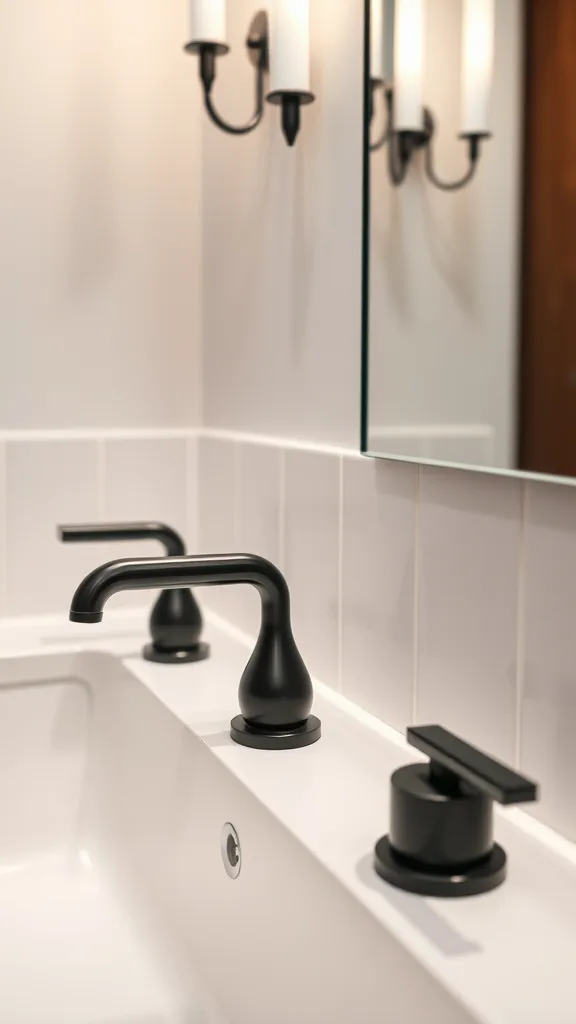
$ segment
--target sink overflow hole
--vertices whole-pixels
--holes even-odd
[[[221,842],[221,854],[225,870],[227,874],[230,878],[235,879],[239,877],[241,866],[241,850],[238,835],[233,825],[227,823],[222,827]]]

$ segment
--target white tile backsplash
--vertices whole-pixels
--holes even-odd
[[[191,550],[211,552],[250,549],[282,565],[291,588],[295,636],[312,673],[400,731],[413,719],[439,722],[528,773],[542,784],[542,802],[528,811],[576,841],[576,805],[571,788],[576,765],[576,681],[573,607],[576,603],[576,489],[442,469],[379,461],[316,446],[223,433],[216,438],[189,431],[105,431],[7,434],[0,442],[0,614],[19,615],[65,611],[80,579],[98,562],[121,555],[120,547],[107,545],[65,546],[56,541],[57,522],[99,519],[164,519],[184,532]],[[258,599],[248,588],[197,588],[200,601],[249,633],[256,633],[259,620]]]
[[[297,643],[312,674],[336,686],[339,673],[339,572],[341,459],[317,453],[289,450],[286,454],[285,479],[285,570],[291,591],[293,624]]]
[[[418,468],[413,465],[351,457],[343,460],[342,626],[341,657],[342,689],[345,695],[388,723],[402,731],[412,720],[414,661],[415,557]]]
[[[181,533],[187,547],[187,455],[185,439],[111,439],[104,441],[103,521],[155,520],[167,523]],[[165,553],[163,548],[156,540],[108,544],[107,555],[109,559],[128,557],[159,557]],[[147,591],[134,591],[115,595],[111,600],[111,606],[152,605],[155,595]]]
[[[416,716],[419,724],[437,722],[505,762],[514,762],[516,750],[516,715],[518,579],[521,538],[522,485],[519,481],[422,466],[420,481],[418,650]]]
[[[59,523],[93,520],[98,516],[99,505],[98,476],[98,449],[96,441],[59,441],[33,442],[21,441],[7,444],[6,458],[7,590],[8,611],[12,615],[47,613],[67,610],[77,585],[86,573],[103,559],[103,545],[65,545],[57,540],[56,528]]]
[[[525,546],[525,593],[523,625],[524,647],[521,752],[521,768],[541,783],[542,795],[535,812],[539,818],[576,840],[576,798],[574,788],[576,770],[576,489],[529,483],[527,491],[527,512]]]
[[[280,564],[281,492],[281,475],[284,453],[278,448],[242,443],[238,443],[236,453],[236,501],[235,545],[240,552],[259,554],[276,564]],[[235,592],[237,603],[237,625],[251,635],[258,636],[261,613],[260,598],[255,588],[250,586],[239,586]]]
[[[198,447],[198,483],[199,503],[199,546],[202,553],[232,553],[236,548],[236,515],[235,511],[236,471],[236,442],[200,437]],[[238,601],[232,586],[202,588],[198,595],[202,604],[236,624]]]

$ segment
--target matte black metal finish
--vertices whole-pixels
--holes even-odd
[[[424,895],[446,896],[471,895],[487,891],[502,883],[506,874],[506,855],[493,841],[493,800],[506,804],[534,801],[539,795],[535,784],[438,725],[408,728],[408,741],[431,758],[430,762],[413,764],[400,768],[391,777],[391,815],[389,835],[380,840],[375,849],[375,869],[379,875],[395,886]]]
[[[421,727],[408,727],[407,738],[410,744],[431,758],[431,771],[435,771],[436,766],[440,765],[456,776],[459,780],[467,782],[480,792],[504,805],[535,801],[538,797],[538,790],[535,783],[487,755],[477,748],[465,742],[441,726],[434,725]]]
[[[313,699],[312,682],[293,638],[290,616],[290,597],[285,578],[277,567],[259,556],[247,554],[183,556],[169,558],[120,560],[108,563],[93,571],[82,581],[73,598],[70,613],[71,621],[90,623],[102,621],[104,604],[116,592],[135,589],[178,589],[192,585],[252,584],[260,592],[262,611],[260,633],[253,653],[244,671],[239,688],[239,702],[244,724],[234,721],[231,731],[232,738],[246,745],[262,749],[283,749],[303,746],[320,738],[320,724],[310,716]]]
[[[439,786],[431,773],[429,763],[406,765],[393,774],[391,781],[393,795],[391,804],[390,841],[395,852],[421,865],[427,865],[430,869],[455,870],[488,856],[493,846],[493,816],[491,799],[474,790]]]
[[[212,91],[216,76],[216,58],[229,52],[229,47],[209,41],[195,41],[185,45],[184,51],[199,56],[199,73],[203,88],[204,102],[207,113],[214,124],[226,133],[234,135],[245,135],[253,131],[261,122],[264,112],[264,80],[269,64],[269,44],[268,17],[266,11],[259,11],[252,21],[246,41],[249,58],[256,70],[256,98],[254,115],[246,124],[238,126],[232,125],[221,117],[214,104],[212,97]]]
[[[143,656],[146,660],[168,664],[181,664],[203,660],[210,656],[209,646],[201,641],[203,626],[202,614],[193,594],[189,589],[182,588],[178,590],[165,590],[159,596],[152,610],[149,625],[152,642],[144,647]],[[157,539],[164,547],[169,556],[185,555],[184,539],[171,527],[158,521],[140,522],[83,524],[58,526],[58,536],[64,543],[108,542]]]
[[[62,525],[57,527],[58,538],[65,543],[83,543],[108,542],[140,540],[157,540],[164,546],[167,555],[173,556],[186,554],[184,542],[179,533],[174,529],[166,524],[154,521],[136,522],[98,523]]]
[[[280,731],[272,733],[268,730],[260,730],[249,725],[240,714],[231,721],[231,736],[238,744],[259,749],[272,750],[297,749],[314,744],[321,736],[321,724],[319,719],[312,714],[302,726],[291,729],[284,733]]]
[[[281,106],[281,123],[284,136],[289,146],[293,146],[299,133],[301,122],[300,112],[303,105],[309,105],[315,101],[315,95],[307,91],[298,91],[280,90],[268,93],[267,100],[271,104]]]
[[[394,887],[422,896],[442,898],[453,898],[478,895],[488,892],[498,887],[505,881],[507,870],[507,860],[505,852],[498,844],[494,845],[488,858],[475,866],[469,867],[464,874],[455,873],[427,872],[416,865],[404,863],[394,851],[388,837],[383,837],[377,844],[375,850],[375,869],[379,876]]]

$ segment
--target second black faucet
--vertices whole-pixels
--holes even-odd
[[[165,590],[161,592],[152,610],[149,622],[151,642],[145,646],[142,653],[145,660],[169,664],[181,664],[201,661],[209,657],[210,647],[201,640],[203,621],[201,612],[193,593],[187,588]],[[65,543],[92,543],[145,540],[156,540],[163,544],[168,556],[184,556],[186,552],[184,543],[179,533],[164,523],[148,521],[138,522],[62,525],[58,527],[58,538]]]

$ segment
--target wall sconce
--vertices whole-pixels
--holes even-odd
[[[477,169],[482,141],[492,137],[488,128],[494,57],[495,0],[463,0],[462,55],[462,129],[458,137],[468,143],[469,168],[461,179],[451,182],[442,181],[435,172],[432,149],[433,139],[437,129],[433,114],[423,103],[425,32],[425,0],[371,0],[371,121],[374,115],[377,95],[382,92],[386,106],[385,128],[381,136],[369,145],[374,152],[388,144],[388,165],[390,180],[397,187],[405,180],[414,152],[423,148],[426,175],[432,184],[445,191],[455,191],[470,183]],[[393,39],[393,56],[390,45]]]
[[[215,108],[212,92],[216,77],[217,59],[229,53],[226,29],[226,0],[191,0],[191,41],[184,47],[185,51],[199,56],[199,73],[202,84],[206,111],[215,125],[229,134],[246,135],[259,126],[264,114],[265,78],[270,73],[269,91],[266,96],[268,102],[281,107],[281,121],[283,133],[289,146],[294,146],[300,127],[301,106],[313,103],[315,96],[310,90],[310,23],[309,0],[278,0],[270,19],[264,10],[256,14],[250,26],[246,42],[249,58],[256,70],[256,109],[251,119],[242,126],[232,125],[223,119]]]

